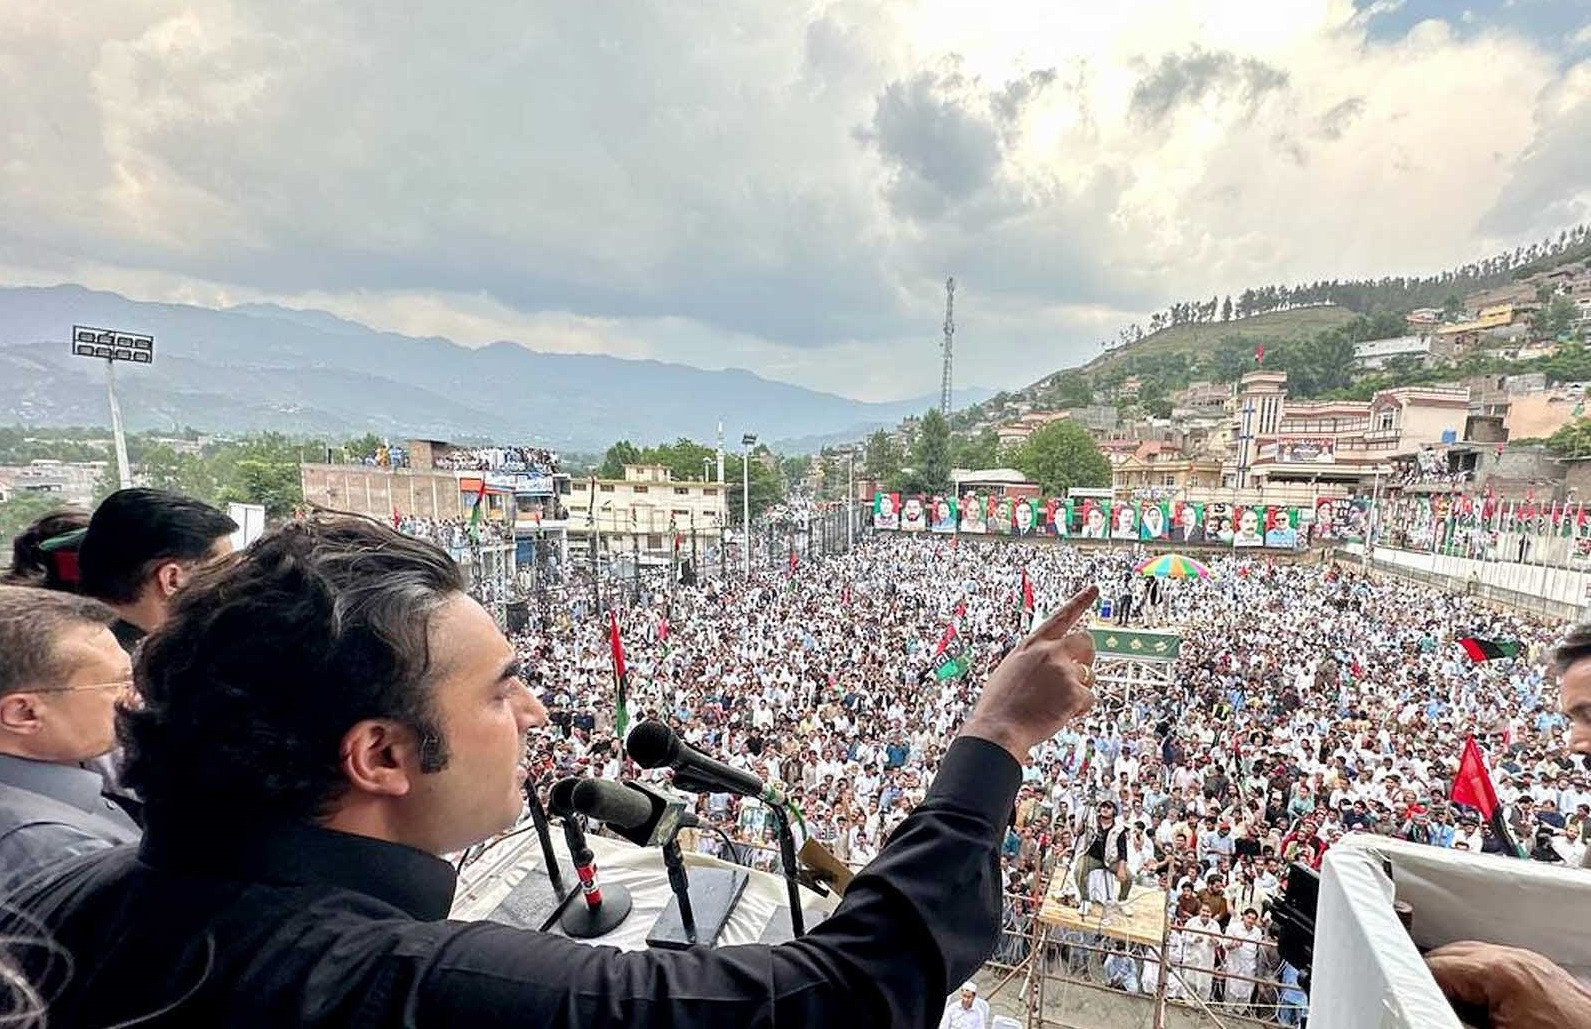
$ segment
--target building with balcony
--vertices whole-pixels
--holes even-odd
[[[736,483],[674,480],[668,468],[650,465],[625,465],[623,479],[578,478],[571,483],[566,527],[572,559],[581,564],[594,557],[601,566],[620,559],[633,559],[642,564],[661,564],[693,555],[698,561],[710,553],[717,553],[729,524],[728,493],[741,487]]]
[[[1463,442],[1470,413],[1470,390],[1466,387],[1402,387],[1378,392],[1370,401],[1288,401],[1285,371],[1256,371],[1245,375],[1238,385],[1232,407],[1231,442],[1222,467],[1222,486],[1240,489],[1280,482],[1366,484],[1392,474],[1394,457]]]

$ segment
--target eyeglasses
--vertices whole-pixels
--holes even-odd
[[[131,691],[134,687],[134,680],[130,677],[124,679],[111,681],[19,691],[17,692],[48,693],[64,693],[86,691],[93,691],[114,688]]]

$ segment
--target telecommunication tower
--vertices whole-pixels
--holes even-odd
[[[952,394],[953,341],[954,331],[953,310],[955,290],[955,281],[953,277],[946,281],[946,301],[942,355],[943,367],[940,406],[941,414],[948,419],[951,413]]]

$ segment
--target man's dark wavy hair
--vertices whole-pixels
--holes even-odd
[[[169,622],[146,641],[136,672],[142,705],[118,715],[118,734],[125,749],[124,780],[140,795],[153,818],[167,812],[212,820],[231,812],[304,821],[323,816],[347,786],[340,764],[340,741],[347,730],[362,720],[388,718],[409,726],[422,738],[422,770],[439,771],[448,760],[430,699],[429,624],[439,607],[465,587],[459,568],[441,549],[366,519],[350,516],[319,516],[263,537],[242,554],[202,571],[177,597]]]

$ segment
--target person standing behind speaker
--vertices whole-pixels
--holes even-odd
[[[110,494],[94,512],[78,553],[82,593],[108,604],[117,614],[111,631],[130,654],[144,636],[156,630],[166,621],[173,597],[200,566],[232,552],[230,536],[238,527],[232,518],[199,500],[166,491],[133,487]]]
[[[115,703],[131,692],[131,662],[108,628],[115,615],[101,603],[71,594],[26,587],[0,586],[0,893],[69,858],[138,839],[138,827],[104,795],[103,777],[79,765],[113,749]]]

